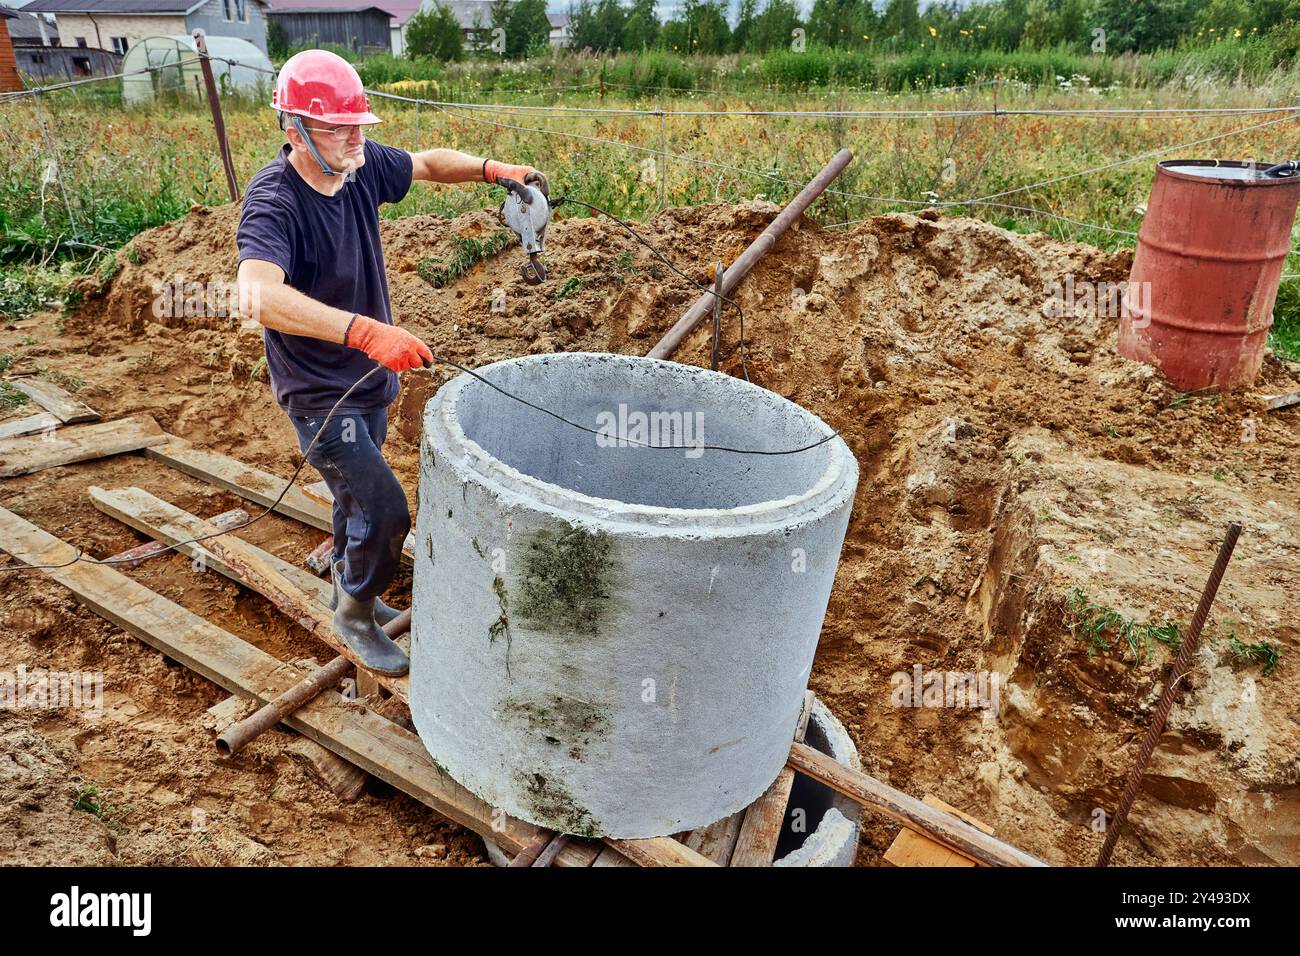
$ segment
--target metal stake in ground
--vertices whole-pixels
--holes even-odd
[[[1180,689],[1180,683],[1188,671],[1197,648],[1202,630],[1242,528],[1239,522],[1231,522],[1228,527],[1227,533],[1189,628],[1171,670],[1162,696],[1153,716],[1151,724],[1126,783],[1117,809],[1107,828],[1106,838],[1097,860],[1097,867],[1107,866],[1156,745],[1163,732],[1170,712]]]
[[[200,59],[200,64],[203,75],[217,139],[219,152],[225,171],[231,202],[238,202],[240,197],[229,146],[217,88],[206,43],[206,35],[204,29],[198,28],[193,31],[193,36]]]
[[[711,359],[711,369],[716,372],[719,367],[719,345],[721,322],[721,312],[723,297],[723,285],[724,267],[722,261],[717,261],[715,268],[715,278]]]

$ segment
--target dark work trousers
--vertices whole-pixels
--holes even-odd
[[[341,587],[361,602],[381,595],[396,574],[403,542],[410,529],[411,521],[405,492],[380,452],[387,433],[387,409],[369,413],[341,412],[333,416],[307,460],[318,470],[334,497],[333,512],[334,560],[346,559]],[[326,416],[290,416],[296,430],[301,449],[305,452]]]

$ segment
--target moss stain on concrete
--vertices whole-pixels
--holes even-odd
[[[539,735],[546,743],[559,747],[567,747],[570,759],[581,760],[592,741],[607,738],[611,731],[611,717],[607,707],[559,695],[549,695],[541,699],[510,698],[503,701],[502,710],[509,717],[524,722],[529,730]]]
[[[536,629],[582,637],[596,637],[613,608],[612,601],[620,568],[613,539],[608,534],[590,532],[580,527],[567,526],[559,530],[541,530],[524,536],[518,553],[519,581],[515,588],[516,620]]]
[[[599,824],[586,809],[576,803],[572,795],[561,782],[540,773],[529,773],[520,771],[516,775],[523,785],[529,807],[535,820],[557,831],[588,837],[599,835]]]

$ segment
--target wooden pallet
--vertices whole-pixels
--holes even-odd
[[[336,691],[326,691],[285,718],[283,722],[348,763],[388,783],[516,855],[525,851],[558,866],[714,866],[771,866],[795,774],[802,773],[906,825],[954,854],[989,865],[1040,866],[1044,864],[931,800],[918,801],[801,743],[813,701],[806,697],[787,764],[767,791],[748,809],[677,840],[665,837],[642,840],[558,838],[539,827],[498,814],[436,766],[415,734],[379,710],[347,704]],[[280,661],[122,574],[112,565],[73,560],[77,549],[0,507],[0,547],[26,564],[53,565],[44,571],[101,616],[240,697],[264,704],[297,683],[303,675],[297,664]],[[166,545],[217,532],[221,537],[177,546],[191,558],[259,592],[338,654],[352,659],[335,635],[325,603],[329,585],[291,564],[138,488],[107,490],[95,487],[90,491],[95,507]],[[163,440],[148,450],[152,456],[269,506],[285,482],[227,457],[196,450],[160,432]],[[327,517],[324,506],[294,487],[278,509],[320,527]],[[346,768],[325,761],[316,771],[349,793],[357,782]],[[405,711],[407,678],[368,677],[394,694],[391,703]],[[308,753],[313,763],[321,764],[320,754]],[[359,685],[368,673],[358,665]]]

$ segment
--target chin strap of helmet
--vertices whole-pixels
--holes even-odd
[[[307,131],[300,116],[296,114],[281,114],[288,115],[291,123],[305,142],[310,153],[320,167],[323,174],[331,177],[341,175],[325,162]],[[354,177],[354,172],[350,171],[345,175],[345,181],[351,181]]]

